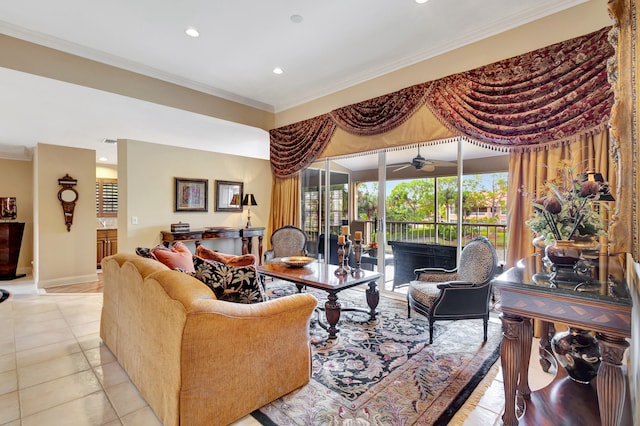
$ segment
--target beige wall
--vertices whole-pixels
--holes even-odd
[[[44,144],[37,144],[34,160],[34,279],[39,289],[60,285],[89,282],[97,280],[95,264],[96,258],[96,244],[95,235],[96,223],[95,200],[95,180],[96,174],[95,151]],[[73,224],[68,232],[66,227],[61,204],[57,197],[58,191],[62,188],[57,181],[67,174],[79,181],[75,188],[79,195],[74,214]]]
[[[259,205],[251,209],[253,227],[267,227],[271,191],[271,173],[268,161],[132,141],[119,141],[119,166],[95,165],[95,151],[44,144],[38,144],[33,161],[11,160],[0,159],[0,196],[16,196],[18,201],[18,220],[26,223],[17,273],[32,273],[39,288],[95,281],[97,277],[95,268],[96,254],[96,227],[100,226],[96,219],[95,208],[95,177],[119,179],[121,209],[118,217],[119,234],[119,251],[133,252],[136,246],[152,246],[160,243],[160,230],[169,230],[170,224],[180,221],[190,223],[193,229],[209,226],[243,227],[247,219],[247,210],[240,213],[218,213],[214,211],[215,180],[243,181],[245,191],[254,193]],[[185,177],[209,179],[209,211],[205,213],[192,212],[174,213],[174,177]],[[57,181],[67,173],[78,180],[77,190],[79,195],[71,231],[67,232],[57,192],[61,188]],[[220,241],[206,241],[207,246],[229,253],[241,253],[240,241]],[[138,225],[131,225],[131,216],[138,216]],[[253,250],[257,255],[257,243]]]
[[[33,257],[33,162],[29,161],[0,159],[0,197],[13,196],[17,198],[17,221],[25,223],[25,227],[18,264],[17,274],[30,274],[32,270],[31,262]]]
[[[111,179],[117,179],[118,175],[117,166],[113,165],[99,165],[101,166],[96,166],[96,178]]]
[[[192,229],[215,226],[244,227],[247,219],[246,209],[241,213],[214,212],[215,179],[244,182],[244,192],[254,193],[258,206],[252,208],[252,226],[257,227],[267,227],[272,181],[269,161],[174,147],[130,140],[118,140],[118,175],[119,191],[118,252],[133,252],[137,246],[150,247],[160,243],[162,230],[170,230],[170,224],[180,222],[189,223]],[[208,179],[208,212],[174,212],[175,177]],[[241,254],[240,241],[229,240],[205,241],[208,246],[223,252]],[[138,224],[132,225],[132,217],[136,217]],[[192,251],[195,246],[188,244]]]

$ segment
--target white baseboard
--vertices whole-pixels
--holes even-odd
[[[37,284],[37,288],[48,288],[76,284],[93,283],[99,280],[96,272],[95,274],[90,274],[81,276],[67,277],[50,280],[40,280]]]

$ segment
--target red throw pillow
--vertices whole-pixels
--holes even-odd
[[[157,259],[159,261],[172,269],[178,268],[187,272],[196,272],[193,263],[192,254],[188,248],[182,242],[175,242],[170,249],[161,245],[152,249],[152,253]]]
[[[203,259],[212,260],[232,266],[239,267],[246,266],[255,265],[256,259],[253,254],[248,254],[239,256],[227,254],[220,253],[202,246],[201,245],[196,248],[196,256],[203,258]]]

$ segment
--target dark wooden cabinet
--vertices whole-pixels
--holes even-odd
[[[16,274],[25,223],[19,222],[0,222],[0,280],[8,280],[18,278]]]
[[[117,229],[97,229],[97,267],[100,268],[101,267],[100,263],[103,258],[117,253]]]

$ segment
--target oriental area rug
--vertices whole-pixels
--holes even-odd
[[[318,325],[315,313],[311,321],[312,365],[312,378],[309,384],[255,411],[252,415],[263,425],[446,425],[470,395],[498,358],[501,338],[501,327],[498,321],[490,321],[487,342],[482,341],[482,320],[440,321],[434,323],[434,344],[428,344],[428,320],[415,312],[408,320],[406,302],[381,296],[377,320],[369,322],[366,314],[343,312],[338,327],[340,331],[336,340],[327,340],[327,333]],[[346,290],[338,294],[343,307],[350,306],[366,307],[364,291]],[[277,296],[289,293],[279,282],[270,293]],[[326,293],[309,289],[319,300],[321,307],[326,299]]]

